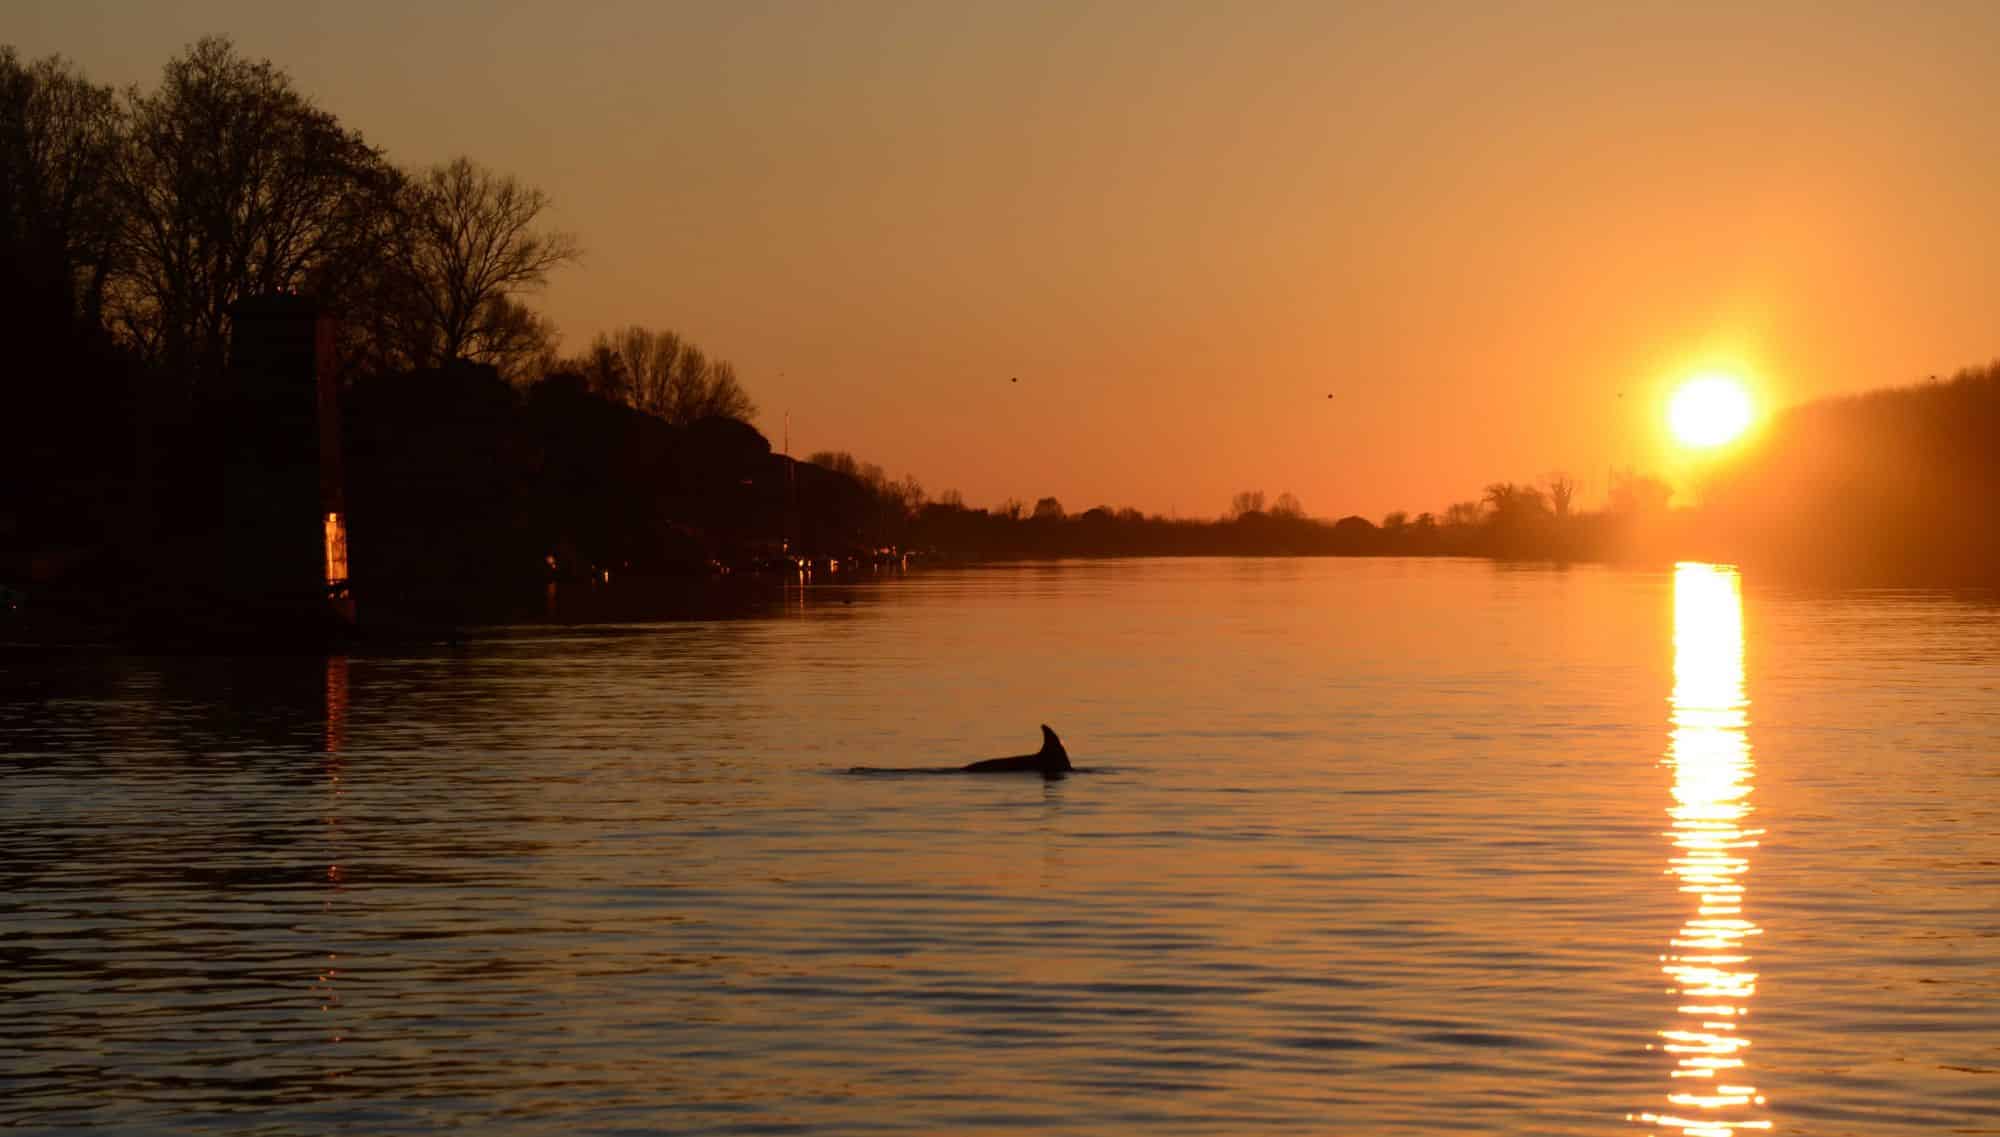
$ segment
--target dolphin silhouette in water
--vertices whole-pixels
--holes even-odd
[[[963,766],[909,767],[852,767],[846,772],[856,775],[935,775],[1003,773],[1037,773],[1047,780],[1061,779],[1071,772],[1089,772],[1073,766],[1062,743],[1053,730],[1045,724],[1041,726],[1043,745],[1037,753],[979,761]]]
[[[1043,741],[1041,749],[1037,753],[978,761],[962,767],[962,773],[1000,773],[1023,772],[1039,773],[1046,779],[1061,778],[1072,769],[1069,757],[1059,738],[1047,724],[1040,726]]]

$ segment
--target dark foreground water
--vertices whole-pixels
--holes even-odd
[[[2000,1133],[2000,620],[1977,598],[1915,593],[1786,594],[1702,565],[1655,574],[1498,568],[1481,562],[1312,560],[1127,562],[954,571],[790,590],[762,619],[488,630],[459,643],[300,661],[0,655],[0,1127],[27,1132],[934,1133],[1835,1134]],[[852,776],[849,766],[947,764],[1033,749],[1045,720],[1092,773],[1068,779]]]

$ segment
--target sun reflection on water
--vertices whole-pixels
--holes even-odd
[[[1733,568],[1688,563],[1677,566],[1674,585],[1674,675],[1670,741],[1665,761],[1673,770],[1669,872],[1696,906],[1661,961],[1679,1000],[1674,1017],[1660,1033],[1659,1048],[1674,1058],[1666,1111],[1638,1115],[1637,1119],[1685,1137],[1728,1137],[1739,1132],[1771,1130],[1763,1098],[1749,1082],[1745,1054],[1750,1044],[1743,1027],[1757,983],[1747,944],[1762,930],[1745,915],[1745,876],[1763,830],[1749,827],[1753,769],[1748,742],[1740,581]]]

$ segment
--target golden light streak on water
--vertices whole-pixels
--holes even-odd
[[[349,703],[349,661],[344,655],[329,655],[325,663],[325,729],[323,743],[324,753],[334,759],[328,764],[331,777],[337,786],[339,775],[338,755],[345,749]]]
[[[1675,1058],[1665,1112],[1640,1114],[1634,1119],[1685,1137],[1729,1137],[1736,1133],[1772,1130],[1763,1097],[1747,1082],[1743,1022],[1757,987],[1748,944],[1762,929],[1744,914],[1745,878],[1762,830],[1749,827],[1753,769],[1747,737],[1748,703],[1744,689],[1744,650],[1739,577],[1733,568],[1685,562],[1677,567],[1674,584],[1675,649],[1670,742],[1665,761],[1674,771],[1668,872],[1676,878],[1678,891],[1696,898],[1695,910],[1660,959],[1681,1001],[1670,1024],[1659,1032],[1659,1049]]]

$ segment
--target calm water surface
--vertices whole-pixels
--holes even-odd
[[[0,1126],[28,1132],[910,1133],[1859,1134],[2000,1133],[2000,626],[1980,598],[1922,593],[1790,593],[1700,565],[1661,574],[1389,559],[1032,564],[791,589],[750,620],[490,629],[450,646],[380,648],[326,661],[0,655]],[[1046,720],[1090,773],[1068,779],[854,776],[849,766],[950,764],[1033,749]]]

